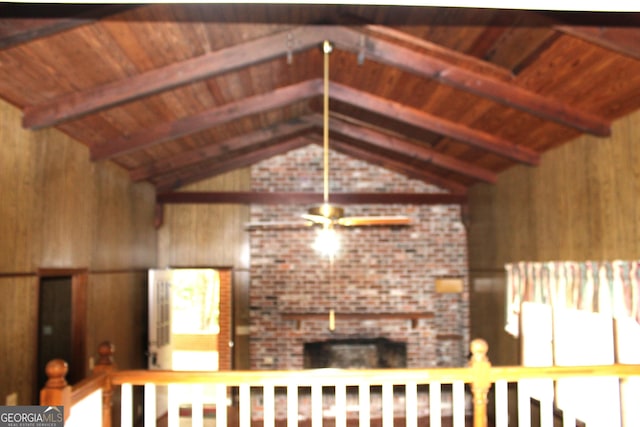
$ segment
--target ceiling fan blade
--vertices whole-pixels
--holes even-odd
[[[308,228],[312,225],[307,221],[267,221],[263,222],[249,222],[245,223],[245,229],[249,230],[266,229],[283,229],[281,230],[290,229]]]
[[[337,224],[344,226],[377,226],[400,225],[409,225],[411,222],[410,218],[402,216],[373,216],[371,217],[344,217],[337,220]]]
[[[328,225],[332,224],[333,221],[331,219],[321,215],[305,214],[302,215],[302,219],[303,218],[314,223],[319,224]]]

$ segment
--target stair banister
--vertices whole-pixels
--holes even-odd
[[[48,379],[40,393],[40,405],[47,406],[63,406],[65,422],[67,421],[75,405],[100,388],[102,395],[102,427],[111,427],[111,413],[113,389],[111,376],[117,369],[113,361],[114,347],[110,342],[105,341],[98,346],[98,361],[94,368],[91,376],[72,386],[67,383],[66,378],[68,371],[68,363],[61,359],[53,359],[47,363],[45,370]]]
[[[487,395],[492,384],[490,376],[491,368],[491,364],[487,358],[488,344],[483,339],[476,339],[471,342],[470,349],[472,354],[470,360],[469,365],[472,370],[472,376],[471,389],[473,396],[473,411],[474,427],[487,427],[488,422],[487,411],[487,406],[488,402]]]
[[[103,341],[98,348],[98,360],[93,370],[93,374],[96,375],[105,374],[106,380],[102,390],[102,423],[103,427],[111,427],[112,402],[113,388],[111,374],[117,370],[117,367],[114,361],[115,345],[108,341]]]
[[[72,387],[66,382],[66,375],[68,372],[68,363],[61,359],[54,359],[46,363],[45,372],[48,378],[43,388],[40,392],[40,404],[47,406],[64,406],[64,414],[65,422],[68,418],[72,404]]]
[[[464,392],[464,384],[468,385],[472,395],[474,427],[488,427],[488,392],[496,382],[495,404],[496,410],[495,420],[496,426],[507,427],[509,406],[508,383],[518,383],[523,380],[538,379],[560,380],[573,378],[614,377],[623,382],[631,377],[640,378],[640,365],[572,366],[554,366],[526,367],[516,366],[492,367],[487,355],[488,347],[486,341],[478,339],[472,341],[470,348],[472,354],[466,368],[449,368],[354,370],[260,371],[227,371],[209,372],[187,371],[176,372],[170,371],[118,370],[113,362],[114,347],[108,342],[102,343],[98,350],[99,357],[92,376],[71,387],[64,379],[68,369],[66,362],[59,359],[49,362],[46,369],[48,380],[41,393],[41,404],[65,406],[65,419],[77,408],[77,402],[86,403],[84,399],[99,390],[102,394],[102,412],[99,401],[91,403],[91,412],[102,417],[101,427],[111,427],[111,409],[112,395],[121,387],[144,386],[154,387],[158,385],[177,384],[209,384],[217,387],[215,407],[226,408],[229,387],[240,387],[240,391],[253,387],[266,387],[269,403],[269,418],[272,423],[274,416],[271,410],[274,404],[272,384],[284,385],[295,400],[298,387],[329,387],[341,384],[365,384],[360,390],[365,399],[360,401],[361,409],[367,413],[359,416],[369,417],[369,385],[383,385],[395,381],[406,386],[408,395],[414,394],[408,384],[415,384],[418,378],[422,383],[440,387],[441,383],[451,384]],[[517,410],[530,410],[531,401],[527,398]],[[545,420],[552,419],[552,405],[546,405]],[[575,419],[567,415],[572,408],[565,408],[568,412],[563,414],[563,418],[568,419],[571,425],[575,425]],[[346,405],[342,390],[336,400],[342,402],[341,408]],[[226,412],[218,414],[222,425],[226,424]],[[121,410],[121,416],[132,417],[131,404],[128,413]],[[247,412],[240,412],[244,420],[250,420],[251,415]],[[247,394],[245,409],[250,407],[251,403]],[[289,414],[293,418],[298,416],[296,410]],[[416,413],[411,409],[412,416],[407,418],[415,419]],[[439,410],[431,414],[440,417]],[[155,419],[151,419],[149,425],[155,425]],[[439,395],[438,389],[434,389],[435,394]],[[317,409],[312,415],[322,411]]]

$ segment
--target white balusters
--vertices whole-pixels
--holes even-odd
[[[496,427],[508,427],[508,384],[506,380],[498,380],[495,384],[495,407]]]
[[[168,427],[179,427],[179,406],[178,399],[180,395],[179,389],[184,386],[181,385],[171,384],[167,386],[168,404],[167,415],[168,423]]]
[[[481,340],[474,340],[472,361],[467,368],[345,371],[341,370],[285,372],[169,372],[118,371],[112,368],[99,370],[94,377],[71,388],[64,379],[65,369],[58,367],[49,371],[47,385],[41,392],[41,403],[56,405],[67,402],[77,418],[83,417],[84,403],[89,400],[97,402],[89,410],[110,425],[110,397],[113,389],[120,392],[121,412],[120,426],[132,427],[134,418],[133,387],[144,386],[144,427],[154,427],[158,417],[167,416],[168,427],[180,427],[180,404],[191,405],[192,426],[204,427],[204,405],[215,403],[216,427],[227,427],[229,399],[238,390],[238,406],[233,408],[239,415],[239,427],[251,427],[252,419],[262,418],[264,427],[279,426],[284,412],[279,410],[285,398],[279,390],[286,390],[286,407],[287,427],[299,427],[299,417],[304,417],[306,425],[311,418],[311,427],[322,427],[324,416],[335,416],[335,427],[347,427],[357,408],[360,427],[369,427],[373,418],[384,427],[394,427],[395,409],[401,410],[400,402],[404,401],[405,427],[417,427],[428,401],[430,426],[440,427],[444,417],[453,416],[453,427],[464,427],[470,402],[466,386],[473,392],[474,426],[487,426],[486,393],[494,384],[495,416],[491,421],[495,427],[508,427],[510,422],[522,427],[531,427],[532,398],[540,402],[540,427],[554,427],[554,405],[562,410],[563,427],[575,427],[577,417],[590,425],[621,425],[620,382],[626,384],[637,379],[638,365],[535,367],[510,367],[492,368],[486,356],[487,344]],[[596,381],[598,376],[597,401],[580,402],[582,406],[572,406],[574,394],[567,392],[564,403],[554,392],[561,384],[583,390]],[[517,408],[510,407],[508,379],[517,385]],[[333,388],[333,414],[324,411]],[[517,410],[517,419],[509,420],[509,410]],[[548,392],[532,385],[548,383]],[[605,385],[610,385],[609,392],[603,392]],[[597,416],[594,421],[585,415]],[[356,386],[358,390],[357,396],[352,391]],[[422,390],[428,385],[428,394]],[[261,387],[261,393],[252,393]]]
[[[249,384],[241,384],[239,387],[239,427],[251,427],[251,407],[250,392],[250,388]]]
[[[322,393],[322,386],[318,384],[313,384],[311,388],[311,421],[312,419],[311,427],[322,427],[323,410]]]
[[[429,400],[430,422],[430,427],[441,427],[441,384],[438,382],[433,382],[429,384]]]
[[[417,384],[414,382],[408,382],[405,387],[405,401],[406,427],[417,427],[418,411]]]
[[[287,427],[298,427],[298,386],[294,384],[288,384],[287,387]]]
[[[393,383],[386,382],[382,384],[382,427],[393,427],[394,423],[394,412],[393,389]]]
[[[223,384],[216,384],[215,391],[216,396],[215,400],[216,408],[215,414],[216,412],[216,427],[227,427],[227,387]]]
[[[265,384],[263,387],[263,419],[264,427],[275,427],[275,390],[273,384]]]
[[[192,427],[203,427],[204,419],[204,407],[203,402],[204,388],[202,384],[192,384],[191,387],[191,413]]]
[[[366,427],[370,425],[370,383],[361,383],[358,388],[359,394],[359,427]]]
[[[465,385],[463,381],[454,381],[452,387],[452,401],[453,423],[453,427],[465,427],[466,408],[465,393]]]
[[[550,396],[545,396],[540,398],[540,423],[541,427],[553,427],[554,423],[553,418],[554,417],[553,410],[553,395],[548,395]]]
[[[346,384],[342,383],[338,383],[335,387],[335,423],[336,427],[346,427],[347,421],[347,393]]]
[[[144,384],[144,427],[155,427],[156,425],[157,414],[156,405],[156,388],[155,384],[151,383]]]
[[[517,384],[517,391],[518,399],[517,397],[518,407],[518,427],[531,427],[531,402],[530,395],[528,391],[528,384],[520,380]]]
[[[121,385],[121,427],[132,427],[133,421],[133,387],[131,383],[127,383]]]

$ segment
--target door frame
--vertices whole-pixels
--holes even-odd
[[[230,370],[234,369],[235,352],[234,333],[235,315],[234,311],[235,303],[233,299],[234,291],[234,268],[225,266],[205,266],[198,265],[194,266],[172,266],[164,268],[151,268],[147,271],[158,270],[205,269],[215,270],[220,274],[219,303],[219,320],[220,332],[218,336],[218,347],[219,363],[218,370]],[[147,353],[150,354],[151,339],[147,343]],[[148,310],[152,309],[150,301]],[[149,280],[147,285],[152,286]],[[150,313],[147,318],[150,319]],[[149,366],[148,360],[146,365]]]
[[[38,310],[36,327],[40,327],[40,320],[39,316],[40,308],[40,288],[43,278],[60,277],[67,276],[71,277],[71,356],[72,360],[67,361],[69,369],[67,376],[71,378],[83,379],[86,375],[87,363],[86,356],[87,334],[87,299],[88,270],[85,268],[80,269],[60,268],[41,268],[37,270],[38,283],[37,292]],[[35,360],[36,369],[38,369],[38,356]],[[38,342],[36,345],[38,355],[40,350]],[[37,331],[36,337],[39,336],[40,331]],[[39,397],[39,390],[36,391]]]

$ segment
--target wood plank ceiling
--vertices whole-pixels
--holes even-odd
[[[611,133],[611,122],[640,108],[640,14],[534,12],[417,7],[252,5],[43,6],[0,4],[0,97],[23,110],[23,126],[32,130],[54,126],[88,147],[93,162],[112,161],[124,168],[134,181],[147,181],[156,186],[160,200],[171,201],[171,192],[187,184],[239,168],[304,145],[322,142],[322,41],[329,40],[336,46],[330,60],[331,149],[436,185],[448,191],[452,200],[462,200],[468,188],[478,182],[494,183],[498,173],[518,163],[535,167],[543,153],[584,133],[606,138]],[[262,195],[262,202],[285,200]]]

